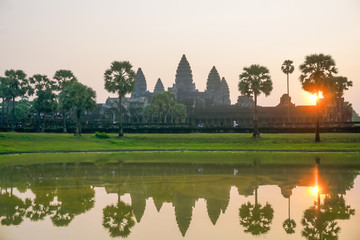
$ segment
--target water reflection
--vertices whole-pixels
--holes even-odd
[[[273,225],[280,225],[287,234],[294,234],[297,226],[295,219],[291,218],[291,206],[290,201],[293,189],[297,187],[307,187],[320,186],[320,190],[314,198],[314,205],[303,211],[303,217],[297,221],[301,222],[301,235],[308,239],[337,239],[340,229],[337,220],[349,220],[351,216],[355,215],[355,210],[345,203],[344,194],[354,186],[354,180],[358,174],[357,168],[324,166],[317,164],[313,166],[262,166],[257,164],[237,166],[216,166],[149,164],[118,164],[105,165],[85,164],[54,164],[23,166],[11,166],[0,168],[0,221],[3,226],[19,225],[26,219],[36,222],[49,219],[55,227],[68,227],[77,216],[84,214],[94,208],[96,191],[95,187],[105,188],[107,194],[113,193],[117,195],[117,203],[104,206],[102,210],[102,225],[111,237],[118,237],[127,238],[143,218],[146,207],[146,201],[151,198],[158,213],[165,203],[170,203],[173,207],[178,228],[182,236],[185,237],[191,224],[196,203],[200,199],[204,199],[209,220],[215,227],[221,215],[225,214],[229,205],[231,188],[235,186],[240,196],[254,196],[254,200],[242,202],[238,208],[238,225],[247,235],[267,235],[271,230]],[[273,224],[275,212],[273,206],[263,196],[260,188],[268,185],[276,185],[280,187],[282,196],[287,199],[287,218]],[[21,193],[31,190],[33,197],[22,198],[15,195],[13,189]],[[126,203],[120,199],[126,194],[130,194],[131,204]],[[264,200],[259,202],[259,196]]]

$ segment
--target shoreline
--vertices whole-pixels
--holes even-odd
[[[264,153],[268,152],[271,153],[360,153],[360,150],[341,150],[331,149],[323,150],[319,149],[315,150],[308,149],[286,150],[287,149],[281,150],[277,150],[247,149],[249,150],[241,149],[216,149],[212,150],[204,149],[120,149],[116,150],[112,149],[105,150],[65,150],[51,151],[53,150],[47,151],[35,151],[13,152],[6,152],[0,153],[0,156],[13,155],[38,154],[60,154],[83,153],[138,153],[136,152],[142,153],[146,152],[147,153],[151,153],[172,152],[176,153],[187,152],[200,152],[209,153],[213,152],[226,153],[236,152],[253,153],[259,152]]]

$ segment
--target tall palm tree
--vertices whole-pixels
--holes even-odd
[[[289,74],[293,73],[294,70],[293,61],[289,60],[285,60],[281,67],[281,69],[287,76],[287,94],[289,99],[290,99],[289,90]],[[290,103],[289,101],[287,112],[288,121],[290,121]]]
[[[289,97],[289,74],[293,73],[294,70],[293,61],[289,60],[285,60],[281,67],[281,69],[287,76],[287,93]]]
[[[249,67],[243,67],[244,72],[239,76],[240,80],[238,85],[240,93],[249,97],[254,97],[254,115],[253,119],[254,129],[253,137],[256,138],[260,137],[258,126],[257,105],[257,97],[263,92],[267,97],[273,89],[271,78],[269,74],[269,70],[266,67],[258,65],[252,65]]]
[[[135,73],[132,69],[131,63],[127,61],[115,61],[111,64],[110,68],[106,70],[104,75],[105,83],[105,89],[110,92],[118,94],[119,98],[118,109],[120,114],[119,129],[119,137],[123,137],[123,122],[122,99],[126,94],[131,93],[134,89],[134,81]]]
[[[312,94],[319,94],[321,91],[326,99],[327,95],[327,92],[331,91],[330,88],[331,84],[330,84],[333,74],[337,74],[337,70],[335,66],[335,62],[330,55],[318,54],[313,54],[306,57],[304,63],[300,65],[300,69],[301,73],[300,77],[300,81],[304,90],[309,92]],[[319,106],[317,106],[317,117],[316,126],[315,141],[318,142],[320,141],[319,125]]]

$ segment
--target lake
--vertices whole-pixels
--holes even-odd
[[[202,164],[118,163],[101,164],[87,163],[67,163],[0,166],[0,240],[37,239],[35,240],[77,239],[95,240],[102,239],[288,239],[360,239],[360,188],[359,165],[322,165],[320,159],[314,159],[313,164],[294,165],[280,164],[264,165],[255,161],[251,164],[231,165]]]

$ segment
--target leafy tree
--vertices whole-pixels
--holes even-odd
[[[240,80],[238,85],[240,93],[249,97],[254,97],[254,115],[253,119],[254,129],[253,137],[256,138],[260,137],[258,126],[257,102],[257,97],[263,92],[267,97],[273,89],[271,78],[269,74],[269,70],[266,67],[258,65],[252,65],[249,67],[244,67],[244,72],[239,76]]]
[[[340,232],[340,228],[337,224],[336,220],[339,219],[345,220],[350,218],[350,216],[355,214],[355,210],[348,205],[346,205],[343,197],[336,194],[326,196],[323,203],[320,202],[319,192],[318,194],[318,201],[314,203],[314,205],[304,211],[304,216],[301,222],[304,228],[301,235],[308,239],[313,240],[319,240],[338,239],[338,233]]]
[[[260,204],[256,202],[255,203],[254,205],[249,202],[245,204],[242,204],[240,210],[239,208],[240,224],[247,229],[243,230],[250,233],[253,235],[258,235],[266,233],[270,230],[270,225],[272,221],[274,213],[274,211],[269,203],[267,203],[263,208],[261,204]]]
[[[57,90],[61,92],[62,92],[64,88],[68,85],[73,82],[77,82],[77,78],[74,75],[71,70],[66,70],[63,69],[56,71],[53,78],[56,80],[57,84]],[[71,109],[67,109],[62,106],[60,102],[61,111],[63,115],[63,132],[65,133],[67,132],[66,123],[66,118],[67,112]]]
[[[95,193],[94,189],[89,186],[83,186],[79,183],[77,183],[71,187],[67,186],[63,186],[59,187],[56,191],[58,196],[58,200],[59,202],[57,206],[54,206],[54,213],[51,219],[55,226],[68,226],[75,216],[79,215],[88,211],[94,207],[95,199]]]
[[[337,73],[337,70],[335,66],[335,62],[330,55],[318,54],[313,54],[306,57],[304,63],[300,65],[300,69],[301,73],[300,77],[300,81],[304,90],[309,92],[312,94],[319,94],[321,91],[326,99],[331,91],[331,87],[330,80],[334,76],[332,75]],[[318,113],[316,126],[315,141],[318,142],[320,141],[319,123],[319,108]]]
[[[0,77],[0,98],[2,98],[2,124],[6,123],[5,122],[5,108],[7,108],[8,109],[10,98],[11,100],[10,89],[8,88],[9,84],[9,79],[4,77]]]
[[[31,95],[33,94],[33,90],[29,84],[29,82],[26,77],[26,74],[21,70],[14,70],[10,69],[12,70],[6,70],[5,72],[5,76],[7,79],[6,84],[7,82],[7,89],[9,97],[11,97],[12,101],[12,109],[11,116],[12,114],[11,128],[13,132],[15,128],[15,100],[16,98],[21,96],[22,97],[26,95],[26,94]]]
[[[170,92],[166,91],[165,91],[154,95],[151,101],[151,104],[155,106],[158,111],[159,120],[160,122],[163,116],[164,118],[164,123],[167,123],[167,117],[169,114],[171,109],[175,104],[174,94]]]
[[[50,80],[46,75],[35,74],[34,76],[30,78],[30,83],[34,84],[34,88],[36,96],[33,103],[34,107],[38,114],[39,121],[40,123],[40,114],[43,113],[43,119],[42,130],[40,131],[44,132],[45,130],[46,115],[54,112],[57,108],[57,102],[56,98],[57,98],[56,94],[52,91],[56,90],[56,88],[55,81]]]
[[[21,199],[14,195],[12,195],[9,193],[0,194],[0,221],[2,225],[10,226],[11,225],[19,225],[22,221],[28,207],[28,203],[29,199],[26,199],[25,202]]]
[[[348,88],[353,86],[353,82],[348,80],[347,77],[339,76],[335,77],[332,77],[330,80],[330,85],[331,91],[329,94],[333,96],[335,103],[336,101],[338,117],[338,121],[342,121],[342,116],[344,101],[343,97],[344,91],[350,89]]]
[[[150,105],[145,106],[142,112],[144,117],[147,121],[151,121],[152,122],[154,121],[154,117],[159,115],[158,114],[159,110],[158,111],[158,106],[152,104],[148,104]]]
[[[62,106],[66,109],[71,109],[75,112],[76,120],[76,125],[75,136],[81,136],[81,125],[80,118],[82,112],[95,109],[96,105],[96,100],[95,102],[96,95],[95,91],[88,87],[78,82],[74,81],[67,85],[60,94],[59,98]]]
[[[118,62],[120,61],[113,61],[109,69],[106,70],[104,74],[105,84],[105,89],[112,93],[117,93],[119,98],[119,102],[118,107],[120,115],[119,128],[119,137],[123,137],[123,118],[122,103],[122,99],[126,94],[131,93],[134,89],[134,81],[135,73],[132,69],[132,65],[127,61]]]
[[[171,114],[171,116],[176,122],[180,122],[186,119],[187,115],[187,110],[185,105],[183,104],[176,104],[172,106],[170,110]]]
[[[131,229],[135,224],[133,210],[131,206],[126,204],[118,199],[118,203],[115,205],[106,206],[103,210],[103,226],[109,230],[111,238],[112,237],[121,237],[125,238],[131,233]]]
[[[30,112],[32,103],[27,99],[26,98],[22,98],[15,107],[14,111],[14,115],[15,121],[20,121],[24,119],[29,113]]]

